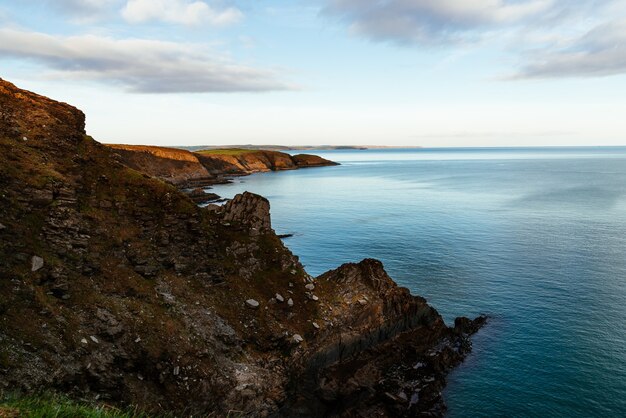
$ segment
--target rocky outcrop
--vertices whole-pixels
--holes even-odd
[[[246,231],[254,235],[272,232],[269,207],[270,209],[269,201],[265,198],[248,192],[244,192],[225,204],[221,212],[223,217],[224,222],[233,223],[236,225],[244,227]]]
[[[451,329],[445,325],[440,315],[420,297],[410,295],[409,290],[397,286],[384,270],[382,264],[376,260],[367,259],[357,264],[346,264],[317,278],[313,292],[324,302],[320,330],[304,355],[295,378],[291,382],[289,402],[282,411],[289,416],[415,416],[421,413],[440,415],[446,410],[440,391],[445,385],[445,376],[450,368],[462,361],[470,348],[468,336],[479,328],[485,319],[470,320],[464,317],[457,320],[462,327]]]
[[[84,117],[77,109],[19,89],[0,79],[0,281],[0,394],[56,391],[71,397],[117,405],[134,404],[140,409],[159,414],[225,416],[233,411],[242,416],[399,416],[426,413],[440,415],[444,409],[440,394],[448,368],[460,361],[469,349],[468,337],[481,323],[460,318],[451,329],[425,301],[396,286],[376,260],[347,265],[313,279],[272,230],[267,199],[248,193],[238,196],[222,208],[201,209],[174,186],[121,164],[118,151],[100,144],[84,134]]]
[[[323,158],[316,155],[306,154],[299,154],[291,156],[294,163],[298,168],[315,167],[325,166],[332,165],[337,165],[337,163],[333,163]]]

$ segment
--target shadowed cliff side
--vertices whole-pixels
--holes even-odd
[[[469,348],[467,335],[481,323],[461,318],[455,328],[447,328],[438,314],[422,299],[395,285],[376,260],[347,264],[314,280],[272,231],[267,199],[247,192],[214,211],[203,209],[172,185],[121,164],[120,154],[84,135],[84,114],[75,108],[20,89],[0,79],[0,394],[54,391],[76,398],[122,405],[132,404],[153,413],[172,412],[180,416],[236,413],[242,416],[351,415],[410,416],[426,411],[440,415],[444,409],[438,389],[444,385],[445,370],[460,361]],[[414,373],[415,360],[426,364]]]

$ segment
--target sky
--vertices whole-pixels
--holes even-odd
[[[626,0],[262,0],[0,0],[0,78],[32,91],[73,104],[87,114],[87,132],[100,142],[165,145],[227,145],[231,144],[424,146],[428,147],[493,146],[626,145]]]

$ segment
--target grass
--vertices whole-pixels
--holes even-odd
[[[196,153],[207,155],[232,155],[234,156],[249,153],[256,152],[260,150],[252,149],[230,148],[223,149],[213,149],[196,151]]]
[[[102,404],[92,404],[84,402],[73,401],[63,396],[49,395],[45,395],[38,397],[17,397],[13,396],[0,400],[0,418],[149,418],[149,415],[132,409],[121,410],[114,407]]]

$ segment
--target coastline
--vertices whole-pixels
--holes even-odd
[[[225,148],[191,151],[181,149],[152,146],[105,144],[115,151],[115,157],[123,164],[147,175],[168,182],[187,194],[198,204],[210,203],[220,200],[219,196],[204,191],[212,185],[229,183],[234,178],[261,172],[292,170],[308,168],[339,165],[337,163],[311,154],[301,154],[291,155],[283,152],[267,150],[232,148]]]
[[[102,145],[85,134],[85,115],[74,107],[22,90],[0,79],[0,102],[7,117],[0,121],[0,183],[4,188],[0,217],[0,256],[8,262],[0,266],[0,290],[3,321],[0,325],[0,399],[10,393],[30,395],[47,391],[99,404],[132,405],[148,413],[225,414],[236,409],[249,416],[300,416],[349,415],[412,416],[422,413],[439,416],[446,410],[441,394],[447,371],[462,361],[470,350],[469,338],[486,320],[458,318],[451,328],[426,300],[397,285],[387,274],[379,261],[366,259],[358,263],[346,263],[313,279],[272,229],[269,200],[251,193],[242,193],[215,211],[201,208],[178,189],[182,183],[204,172],[188,154],[145,167],[164,174],[168,182],[123,164],[118,150]]]

